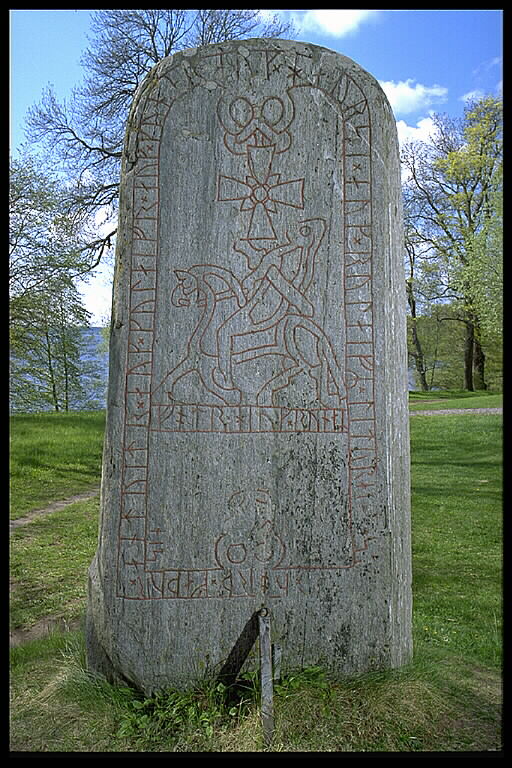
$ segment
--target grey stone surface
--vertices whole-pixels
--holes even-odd
[[[89,666],[115,679],[127,679],[148,692],[166,685],[185,686],[222,668],[255,612],[264,607],[270,612],[273,640],[282,647],[282,671],[319,663],[338,676],[401,665],[411,657],[411,589],[408,413],[400,177],[395,121],[385,96],[375,79],[346,57],[315,45],[257,38],[184,51],[159,63],[139,90],[129,118],[122,175],[99,541],[89,580],[87,636]]]

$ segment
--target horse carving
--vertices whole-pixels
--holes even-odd
[[[320,407],[339,408],[346,397],[340,368],[330,342],[322,328],[314,321],[315,309],[306,294],[314,276],[314,261],[325,231],[325,224],[320,218],[300,222],[289,232],[285,243],[247,256],[249,271],[241,282],[230,270],[218,265],[201,264],[175,271],[177,283],[170,299],[175,307],[197,306],[201,311],[198,322],[187,343],[184,357],[165,377],[153,393],[157,400],[163,397],[165,402],[198,402],[182,394],[186,377],[195,374],[213,404],[274,406],[278,393],[285,393],[293,380],[302,373],[310,383],[314,398]]]

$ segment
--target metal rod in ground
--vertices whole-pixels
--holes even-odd
[[[260,664],[261,670],[261,712],[263,731],[265,743],[268,747],[272,740],[274,728],[273,693],[272,654],[270,623],[270,615],[266,608],[262,608],[259,613]]]

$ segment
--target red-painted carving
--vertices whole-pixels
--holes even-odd
[[[202,308],[202,315],[187,343],[185,356],[154,390],[152,403],[156,411],[155,429],[166,417],[170,406],[181,400],[175,393],[176,384],[193,372],[198,375],[204,388],[213,398],[203,406],[220,404],[237,405],[272,406],[275,393],[285,388],[294,377],[303,372],[314,381],[319,407],[344,410],[346,399],[340,367],[330,342],[323,330],[314,320],[315,310],[306,293],[314,275],[314,262],[324,231],[324,221],[317,219],[298,223],[295,233],[288,235],[288,242],[263,253],[241,283],[231,271],[217,265],[198,265],[185,270],[176,270],[177,285],[170,300],[175,307],[189,307],[192,303]],[[216,312],[219,302],[231,301],[233,308],[228,318],[221,323],[217,318]],[[254,364],[266,366],[267,375],[259,378],[254,377]]]

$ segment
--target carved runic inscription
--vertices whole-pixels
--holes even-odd
[[[229,54],[237,59],[234,71],[277,84],[273,90],[241,92],[235,80],[224,77],[227,53],[213,52],[194,67],[182,56],[162,77],[157,87],[147,90],[138,109],[138,152],[133,174],[132,236],[130,272],[130,330],[126,369],[122,488],[118,546],[118,596],[131,599],[234,597],[262,591],[278,597],[300,586],[307,570],[351,568],[359,563],[371,537],[364,523],[371,505],[377,462],[374,391],[374,334],[372,251],[371,124],[367,99],[355,80],[340,68],[325,74],[309,56],[252,48],[250,52]],[[306,565],[290,549],[280,526],[269,515],[241,538],[218,528],[213,548],[205,542],[202,563],[178,562],[168,550],[174,535],[164,521],[151,513],[148,499],[159,492],[149,483],[155,446],[197,435],[220,436],[231,449],[242,437],[311,435],[323,440],[343,440],[346,473],[342,555],[320,553]],[[210,185],[204,216],[223,223],[222,253],[174,233],[166,241],[163,233],[185,225],[187,212],[176,203],[175,217],[164,212],[164,200],[175,201],[162,174],[162,138],[172,123],[172,136],[200,138],[175,115],[202,88],[212,103],[207,125],[213,125],[217,142],[208,156]],[[321,159],[322,181],[303,144],[308,115],[320,103],[330,105],[333,139],[332,154]],[[332,185],[335,207],[317,201],[315,193],[321,183]],[[269,490],[262,484],[254,506],[273,504]],[[194,200],[194,172],[188,169],[186,201]],[[225,489],[231,500],[247,500],[233,482]],[[186,259],[174,246],[174,240],[187,243]],[[268,562],[258,557],[267,546],[273,553]],[[325,263],[337,262],[336,272],[327,273]],[[164,307],[171,320],[163,321]]]

